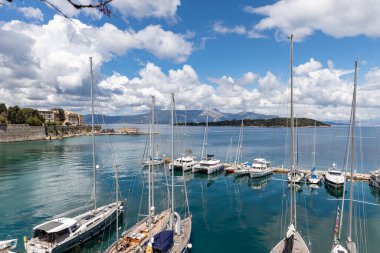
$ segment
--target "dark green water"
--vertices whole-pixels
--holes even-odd
[[[10,235],[19,239],[18,250],[23,251],[22,236],[31,236],[33,227],[49,219],[54,215],[82,206],[90,201],[92,188],[91,138],[86,136],[53,141],[0,144],[0,240]],[[283,236],[288,223],[288,196],[289,190],[284,176],[278,175],[259,181],[253,181],[248,178],[236,178],[220,173],[212,176],[202,175],[185,175],[191,211],[193,215],[193,229],[192,234],[193,252],[268,252]],[[98,186],[98,200],[101,205],[115,200],[114,164],[120,164],[120,191],[126,202],[122,230],[136,222],[139,213],[145,213],[146,203],[145,175],[140,166],[146,141],[146,136],[97,136],[97,162],[100,166],[97,182]],[[338,201],[336,197],[326,190],[322,185],[320,189],[309,189],[304,184],[298,193],[298,227],[307,243],[310,243],[312,252],[328,252],[332,242],[332,233]],[[255,128],[245,128],[243,160],[249,160],[262,155],[272,161],[272,166],[288,165],[287,129]],[[362,252],[380,252],[380,207],[375,205],[355,203],[354,238],[358,243]],[[317,129],[317,168],[326,170],[334,161],[340,168],[343,163],[347,130],[343,127]],[[363,147],[357,150],[358,158],[362,158],[363,166],[358,162],[358,171],[368,171],[379,167],[378,128],[363,128],[357,142]],[[209,143],[209,153],[213,153],[224,162],[226,158],[230,137],[233,137],[233,152],[235,152],[239,128],[210,128]],[[299,166],[303,168],[310,168],[311,161],[313,129],[304,128],[299,131],[299,146],[298,150]],[[98,252],[108,246],[115,236],[115,227],[78,249],[84,252]],[[167,204],[165,169],[156,169],[156,208],[161,211]],[[370,190],[367,183],[355,183],[355,199],[380,205],[379,194]],[[203,128],[189,127],[186,141],[195,154],[199,158],[203,139]],[[158,146],[168,154],[169,141],[167,126],[160,126],[163,133],[157,139]],[[182,187],[176,187],[176,206],[178,211],[184,212],[184,192]],[[176,140],[177,148],[183,150],[185,146],[183,136],[177,135]],[[177,184],[181,184],[183,177],[179,173],[175,179]]]

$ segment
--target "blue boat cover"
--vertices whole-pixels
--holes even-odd
[[[173,239],[174,235],[174,231],[170,230],[164,230],[154,236],[153,251],[155,253],[166,253],[170,250],[174,243]]]
[[[214,156],[214,154],[207,154],[207,158],[215,157]]]

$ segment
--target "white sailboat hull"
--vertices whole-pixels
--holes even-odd
[[[293,173],[295,172],[289,172],[288,175],[288,181],[290,182],[297,183],[301,183],[304,179],[304,173],[297,171],[297,172]]]
[[[27,253],[59,253],[67,251],[74,248],[79,245],[91,239],[108,227],[115,221],[117,208],[122,211],[122,202],[116,203],[117,202],[97,208],[97,212],[95,215],[93,210],[87,212],[83,214],[77,216],[73,218],[81,225],[75,232],[71,233],[68,237],[60,241],[49,242],[41,240],[37,237],[31,239],[25,243],[25,248]]]

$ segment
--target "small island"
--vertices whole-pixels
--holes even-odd
[[[273,118],[269,119],[244,119],[244,126],[255,127],[290,127],[290,118]],[[295,126],[302,127],[331,127],[331,125],[323,122],[312,119],[306,118],[295,118]],[[236,127],[241,125],[241,120],[222,120],[224,121],[209,122],[208,125],[211,126],[223,126]],[[189,126],[205,126],[206,122],[191,122],[186,124]],[[176,125],[185,125],[185,123],[179,123]]]

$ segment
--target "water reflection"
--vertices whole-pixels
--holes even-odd
[[[260,178],[253,178],[248,180],[248,185],[250,188],[255,190],[264,189],[268,183],[271,179],[271,175],[268,176]]]
[[[337,188],[332,187],[327,184],[325,184],[325,188],[328,193],[332,196],[336,198],[339,198],[343,196],[343,187]]]

